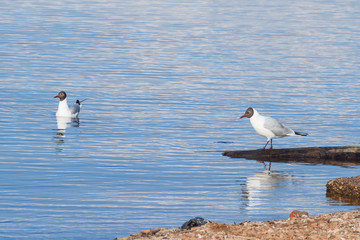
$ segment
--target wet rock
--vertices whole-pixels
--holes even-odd
[[[360,176],[355,176],[357,177],[347,177],[339,178],[331,180],[328,181],[326,186],[327,188],[327,197],[328,197],[332,199],[337,200],[348,202],[354,204],[359,204],[360,202]]]
[[[183,224],[181,228],[181,230],[188,230],[194,227],[196,227],[204,225],[207,223],[211,223],[212,222],[208,220],[200,217],[196,217],[196,218],[191,219]]]

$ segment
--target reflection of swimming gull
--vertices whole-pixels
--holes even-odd
[[[79,125],[79,120],[78,118],[64,117],[58,116],[56,117],[57,121],[57,129],[60,130],[66,130],[66,129],[69,125],[70,122],[75,123],[75,125],[73,126],[78,127]]]
[[[251,124],[257,133],[263,136],[267,137],[267,142],[264,147],[263,149],[265,149],[270,140],[271,144],[270,150],[271,148],[272,150],[272,139],[275,138],[280,138],[288,136],[293,136],[297,135],[302,136],[306,136],[309,134],[305,133],[297,132],[285,126],[280,123],[275,119],[271,117],[266,117],[259,114],[255,109],[250,107],[246,110],[244,115],[240,117],[240,119],[244,117],[250,118],[250,120]]]
[[[78,118],[64,117],[58,116],[56,117],[57,121],[57,132],[55,137],[56,141],[56,143],[61,144],[65,143],[64,142],[65,133],[68,126],[73,127],[79,127],[80,123]],[[68,124],[70,123],[75,123],[73,124]]]
[[[82,101],[77,100],[76,103],[69,108],[67,101],[67,96],[65,92],[64,91],[60,91],[54,98],[58,98],[60,99],[57,112],[56,111],[56,116],[68,117],[77,118],[79,114],[81,107],[81,103]]]

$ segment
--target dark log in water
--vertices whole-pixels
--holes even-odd
[[[224,156],[227,156],[233,158],[242,158],[261,161],[280,162],[299,162],[319,164],[342,165],[340,166],[353,165],[360,165],[360,147],[354,146],[346,146],[344,147],[322,147],[300,148],[280,149],[258,150],[236,151],[222,151]]]

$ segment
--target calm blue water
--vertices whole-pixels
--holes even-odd
[[[332,166],[273,162],[270,176],[261,162],[223,157],[218,153],[197,153],[203,150],[255,149],[264,146],[266,139],[256,134],[247,119],[237,119],[250,105],[263,114],[273,116],[294,129],[310,133],[308,137],[275,139],[274,148],[359,145],[360,39],[360,4],[356,1],[245,1],[121,1],[15,1],[4,0],[0,5],[0,53],[0,128],[0,239],[110,239],[146,229],[160,227],[178,227],[191,218],[199,216],[215,221],[228,223],[286,218],[293,209],[308,211],[312,215],[342,210],[346,211],[360,208],[325,198],[325,185],[328,180],[338,177],[359,175],[359,167],[347,168]],[[66,90],[71,103],[85,98],[79,124],[69,123],[65,130],[59,130],[55,114],[59,100],[52,98],[61,90]]]

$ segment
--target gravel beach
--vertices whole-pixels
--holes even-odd
[[[116,240],[131,240],[140,239],[145,240],[166,239],[170,240],[175,239],[189,240],[198,239],[226,239],[231,240],[274,239],[307,239],[311,240],[326,239],[338,240],[343,239],[347,240],[352,239],[356,240],[360,239],[360,210],[348,212],[338,212],[314,216],[309,216],[306,212],[294,211],[289,214],[289,218],[284,220],[257,222],[244,222],[237,224],[228,224],[213,222],[187,230],[182,230],[177,228],[171,229],[160,228],[149,230],[145,230],[127,237],[121,238],[116,238]]]

